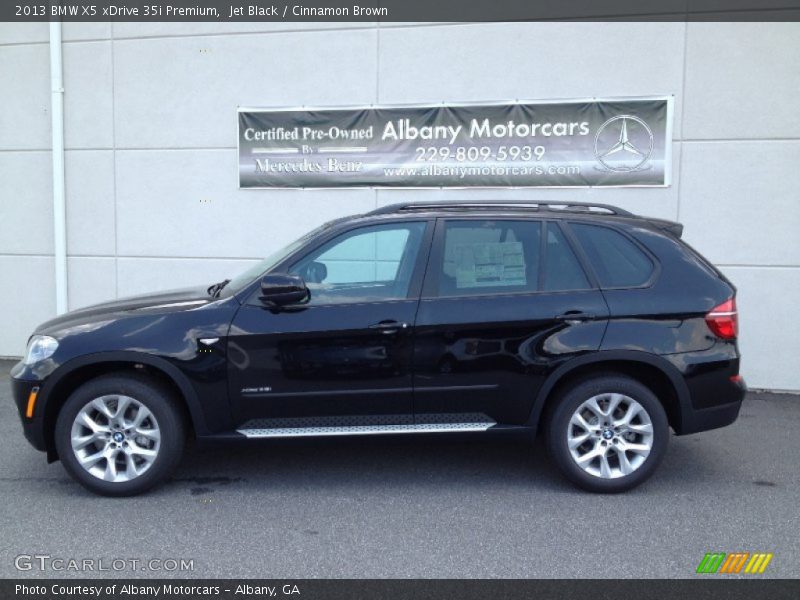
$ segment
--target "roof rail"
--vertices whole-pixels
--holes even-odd
[[[612,205],[582,202],[562,201],[545,201],[505,200],[484,200],[482,201],[445,201],[423,202],[409,202],[393,204],[384,206],[367,213],[369,215],[391,214],[406,211],[443,210],[454,209],[454,210],[471,208],[478,209],[485,209],[504,206],[522,209],[539,210],[546,210],[550,209],[563,211],[580,212],[604,211],[612,215],[625,216],[636,216],[630,212]]]

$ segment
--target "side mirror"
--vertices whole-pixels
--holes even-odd
[[[268,274],[263,277],[261,283],[261,294],[260,299],[265,305],[276,307],[299,303],[305,301],[309,296],[309,291],[303,279],[299,275],[283,274]]]

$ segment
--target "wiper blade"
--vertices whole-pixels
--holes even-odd
[[[223,288],[232,280],[228,279],[224,280],[224,281],[214,284],[208,288],[208,294],[213,297],[217,297]]]

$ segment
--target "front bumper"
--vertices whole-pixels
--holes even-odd
[[[22,423],[24,436],[35,449],[42,451],[48,451],[44,433],[43,404],[38,402],[34,405],[33,414],[31,418],[26,417],[26,412],[31,392],[37,388],[41,392],[43,381],[36,379],[25,366],[20,362],[12,368],[10,381],[12,393]]]

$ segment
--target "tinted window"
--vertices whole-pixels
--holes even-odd
[[[412,222],[366,227],[342,234],[306,256],[289,269],[290,273],[302,275],[311,293],[311,304],[343,303],[406,298],[426,224],[422,222]]]
[[[582,267],[558,225],[554,223],[547,223],[546,247],[544,265],[544,281],[543,289],[548,291],[588,289],[590,286]]]
[[[443,255],[439,278],[439,294],[444,296],[527,291],[537,291],[539,287],[539,263],[541,232],[541,223],[534,221],[471,221],[449,221],[445,223]]]
[[[651,261],[636,245],[623,235],[609,228],[585,224],[573,223],[571,225],[581,244],[588,255],[591,263],[596,272],[603,287],[626,287],[642,285],[648,281],[653,271],[653,265]]]

